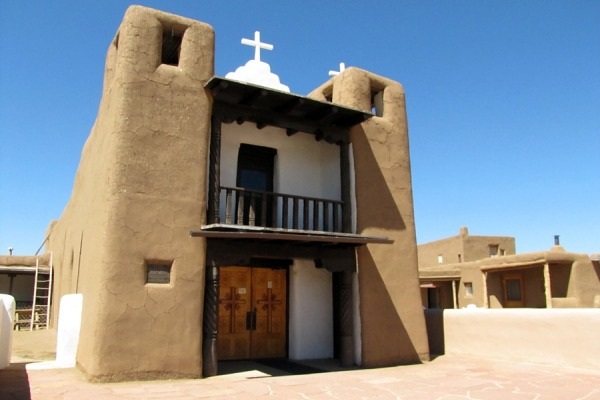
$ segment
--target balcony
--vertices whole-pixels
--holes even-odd
[[[224,224],[231,227],[247,228],[251,227],[260,228],[267,228],[271,230],[289,230],[338,233],[348,232],[349,226],[349,216],[343,218],[346,210],[342,201],[270,192],[257,191],[236,187],[230,187],[220,186],[220,192],[221,206],[219,211],[220,219],[208,222],[214,224]]]

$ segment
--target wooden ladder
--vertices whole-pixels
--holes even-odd
[[[31,317],[30,330],[37,329],[48,329],[49,325],[50,317],[52,290],[53,268],[53,256],[51,252],[49,265],[47,266],[40,265],[39,258],[36,261],[36,269],[35,273],[34,286]],[[48,268],[46,271],[44,267]]]

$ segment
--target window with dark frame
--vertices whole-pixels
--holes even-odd
[[[253,191],[271,193],[273,192],[273,186],[275,157],[277,153],[276,149],[263,146],[252,145],[242,143],[239,148],[238,156],[236,186],[242,188]],[[267,203],[265,208],[266,212],[265,218],[266,226],[272,226],[273,201],[273,197],[268,195],[264,198],[254,194],[253,200],[255,217],[257,225],[262,225],[263,215],[262,200],[266,198]],[[244,200],[244,224],[248,224],[252,193],[246,193]]]
[[[161,63],[167,65],[178,66],[180,56],[183,33],[172,29],[168,29],[164,28],[163,31],[162,40],[161,59]]]
[[[146,283],[159,284],[169,284],[171,280],[171,276],[172,262],[159,262],[153,261],[151,262],[146,262]]]

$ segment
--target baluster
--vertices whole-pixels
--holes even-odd
[[[303,229],[305,230],[309,230],[309,200],[307,199],[303,199]]]
[[[299,201],[297,197],[294,197],[293,200],[293,229],[298,229],[298,227],[299,207],[298,201]]]
[[[237,190],[238,209],[237,210],[237,225],[243,225],[244,209],[244,192],[241,190]]]
[[[289,198],[286,195],[282,196],[283,201],[282,208],[282,228],[286,229],[287,227],[288,229],[288,202]]]
[[[319,229],[319,201],[315,200],[313,200],[313,229],[311,230],[318,231]]]
[[[333,220],[333,224],[332,231],[335,232],[339,232],[340,230],[338,224],[339,226],[339,203],[333,202],[332,205]]]
[[[267,224],[267,193],[263,192],[262,194],[261,201],[261,226],[266,228]]]
[[[249,209],[248,224],[251,226],[255,226],[255,222],[256,218],[255,211],[256,194],[254,192],[250,192],[250,204]]]
[[[226,198],[225,223],[227,224],[231,224],[232,222],[232,216],[233,212],[232,209],[233,205],[232,198],[232,190],[230,189],[226,189]]]
[[[279,196],[273,193],[272,195],[271,193],[272,199],[272,227],[279,227],[278,224],[277,218],[278,210],[278,198]]]
[[[324,201],[323,204],[323,231],[329,231],[329,203],[328,201]]]

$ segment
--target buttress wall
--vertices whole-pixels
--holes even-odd
[[[83,314],[77,364],[89,378],[96,381],[177,377],[197,377],[201,375],[202,306],[205,256],[203,239],[189,237],[189,229],[205,222],[206,176],[211,102],[202,85],[214,74],[214,32],[210,26],[193,20],[137,6],[129,8],[107,55],[103,94],[97,119],[83,151],[71,198],[61,218],[51,226],[48,248],[54,252],[57,269],[55,293],[59,295],[77,292],[83,294]],[[147,283],[148,264],[158,264],[171,270],[168,283]]]
[[[427,337],[418,281],[416,234],[414,216],[405,96],[402,86],[398,83],[357,68],[348,68],[328,83],[313,92],[310,96],[368,112],[374,111],[375,116],[351,129],[350,136],[354,158],[357,233],[370,236],[385,236],[394,241],[392,245],[371,244],[357,248],[358,279],[360,306],[362,366],[373,367],[418,362],[429,357]]]

